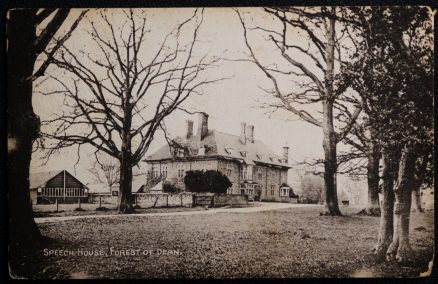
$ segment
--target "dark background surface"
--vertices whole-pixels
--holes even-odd
[[[129,0],[121,1],[113,0],[109,1],[97,0],[92,1],[88,0],[66,0],[62,1],[58,0],[11,0],[7,1],[3,0],[1,3],[1,14],[0,23],[1,27],[0,38],[1,43],[0,50],[0,58],[1,62],[0,75],[1,79],[0,106],[0,212],[1,219],[0,228],[0,238],[2,245],[1,250],[0,261],[2,276],[5,280],[9,279],[8,274],[7,255],[8,251],[7,244],[7,224],[8,220],[7,211],[7,145],[6,116],[7,112],[6,89],[6,34],[6,18],[7,10],[14,8],[64,7],[62,8],[109,7],[191,7],[203,6],[208,7],[245,6],[304,6],[345,5],[419,5],[430,6],[436,9],[438,8],[438,1],[434,0],[407,0],[399,1],[395,0],[365,1],[366,0],[334,1],[323,0],[317,1],[313,0],[309,1],[298,0],[292,1],[274,0],[268,1],[264,0],[252,1],[247,0],[235,1],[228,0],[212,1],[189,0],[181,1],[162,0],[162,1]],[[434,283],[436,279],[427,278],[429,279],[392,279],[398,282],[406,282],[417,283],[421,282]],[[368,283],[370,279],[346,279],[340,282],[359,282]],[[438,277],[437,268],[437,260],[435,256],[434,270],[432,275],[434,278]],[[232,282],[247,283],[254,283],[254,280],[238,280]],[[382,283],[387,283],[388,279],[374,279],[373,282]],[[435,208],[435,229],[437,226],[437,213]],[[438,119],[437,107],[435,107],[435,119]],[[437,18],[435,15],[435,32],[437,29]],[[438,179],[438,175],[435,174],[435,185]],[[310,282],[318,281],[318,279],[309,279]],[[435,35],[435,46],[437,46],[437,38]],[[435,57],[435,68],[438,63]],[[334,283],[340,280],[332,279]],[[218,281],[212,282],[228,282],[230,281]],[[266,283],[266,279],[259,282]],[[435,166],[438,164],[435,157]],[[436,229],[435,232],[435,241],[437,234]],[[435,128],[435,135],[437,132],[437,128]],[[437,97],[435,92],[435,102]],[[435,82],[437,82],[436,77],[435,73]]]

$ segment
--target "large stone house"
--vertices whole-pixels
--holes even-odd
[[[283,156],[281,157],[272,152],[263,142],[254,139],[254,126],[241,123],[241,136],[219,132],[208,128],[208,115],[200,112],[198,127],[195,135],[193,129],[193,121],[187,120],[186,136],[176,138],[171,146],[165,145],[144,160],[148,163],[149,176],[161,177],[166,181],[185,189],[183,180],[186,172],[192,170],[218,170],[227,176],[232,183],[232,187],[228,189],[227,194],[246,194],[255,200],[274,201],[289,201],[290,188],[287,184],[288,160],[288,147],[283,147]]]

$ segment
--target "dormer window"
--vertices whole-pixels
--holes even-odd
[[[272,158],[274,157],[269,157],[269,158],[272,163],[274,159]]]
[[[245,151],[241,151],[240,153],[242,157],[246,157],[247,156],[247,152]]]
[[[257,159],[260,160],[262,159],[262,156],[260,154],[256,154]]]
[[[198,155],[205,155],[205,146],[200,146],[202,147],[199,147],[198,151]]]
[[[175,156],[180,157],[184,157],[184,149],[178,148],[177,150],[176,148],[174,152]]]
[[[229,148],[225,148],[225,152],[230,155],[232,155],[233,151],[233,149],[228,147]]]

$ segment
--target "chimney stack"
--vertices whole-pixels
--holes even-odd
[[[254,125],[248,125],[246,128],[246,135],[248,136],[246,136],[248,140],[252,143],[254,143]]]
[[[191,120],[186,120],[187,125],[187,129],[186,138],[189,139],[193,136],[193,121]]]
[[[201,112],[200,114],[199,112],[198,130],[197,132],[198,138],[201,142],[208,134],[208,114],[203,112]]]
[[[285,163],[287,164],[288,162],[289,152],[289,148],[288,146],[284,146],[283,149],[283,158]]]
[[[240,142],[245,145],[246,143],[246,124],[245,122],[241,122],[241,127]]]

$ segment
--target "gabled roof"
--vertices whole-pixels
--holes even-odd
[[[55,171],[48,171],[44,172],[30,173],[29,176],[30,189],[32,189],[42,187],[51,179],[57,175],[62,172],[62,170],[59,170]]]
[[[65,170],[58,170],[56,171],[47,171],[43,172],[31,173],[29,175],[29,179],[30,189],[34,189],[36,188],[43,187],[53,178],[64,171]],[[82,182],[77,179],[77,178],[67,171],[66,170],[66,174],[70,175],[72,178],[76,180],[82,184],[86,187]]]
[[[240,140],[240,136],[219,132],[215,130],[210,130],[207,135],[202,141],[198,141],[197,135],[187,139],[184,137],[179,137],[175,139],[175,142],[185,148],[185,159],[196,158],[221,157],[223,158],[236,160],[246,164],[265,164],[291,168],[280,156],[278,156],[272,151],[260,140],[256,140],[252,143],[248,139],[244,145]],[[151,155],[147,156],[145,160],[147,162],[167,160],[175,158],[172,153],[171,148],[166,144]],[[206,147],[205,155],[198,155],[198,149],[203,146]]]

